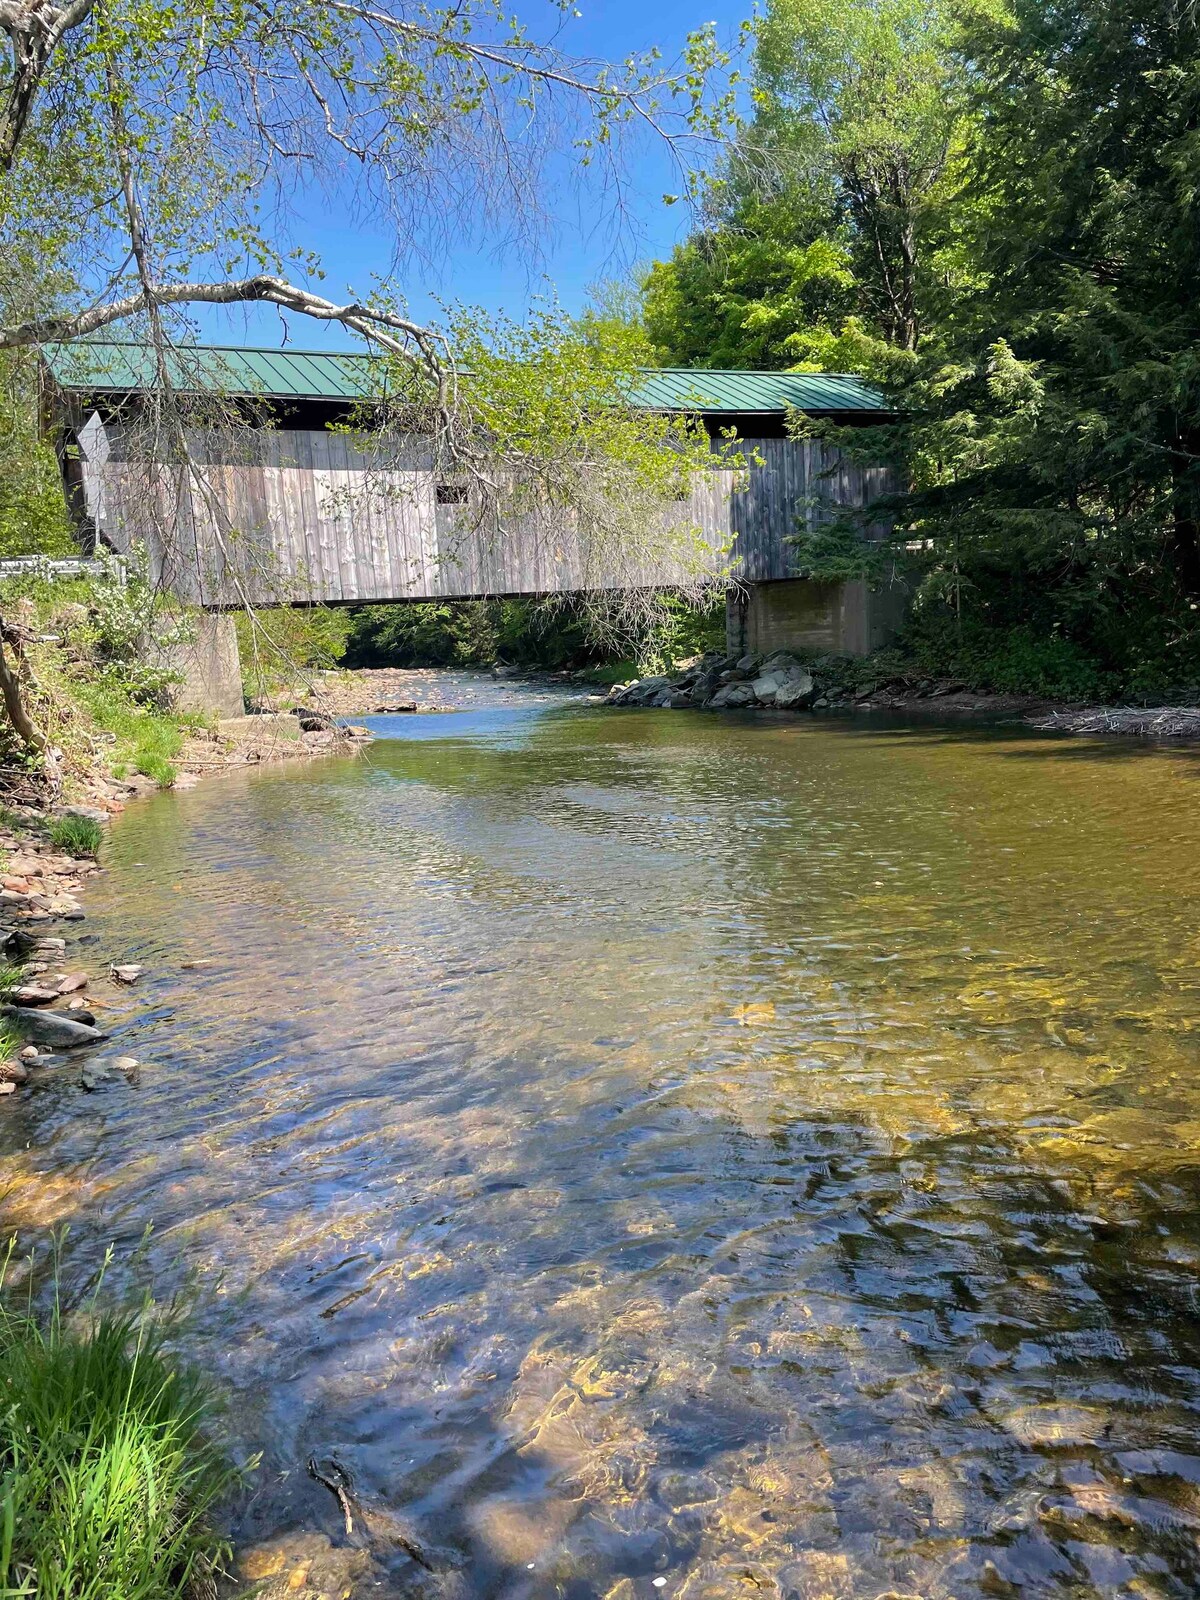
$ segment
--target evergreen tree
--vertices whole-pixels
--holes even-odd
[[[1025,627],[1073,642],[1095,665],[1099,683],[1149,692],[1194,680],[1200,663],[1194,629],[1200,574],[1200,36],[1195,14],[1164,0],[1018,0],[1012,19],[978,26],[971,41],[981,120],[970,200],[978,288],[960,300],[904,398],[912,416],[904,444],[917,493],[906,508],[907,533],[930,543],[930,585],[953,597],[955,612],[997,628]]]

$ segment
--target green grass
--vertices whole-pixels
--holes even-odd
[[[149,777],[166,787],[175,780],[176,770],[172,763],[183,744],[183,727],[194,722],[194,718],[181,719],[169,713],[153,711],[134,704],[124,695],[106,684],[90,684],[77,689],[78,696],[86,705],[98,727],[114,736],[113,760],[115,764]]]
[[[599,685],[609,685],[628,682],[639,675],[637,663],[631,658],[626,658],[616,662],[600,665],[589,671],[589,680]]]
[[[101,827],[94,819],[70,814],[52,818],[49,827],[49,838],[57,849],[75,857],[96,857],[104,836]]]
[[[95,1314],[87,1331],[74,1331],[57,1304],[44,1320],[25,1308],[0,1307],[0,1600],[188,1600],[210,1589],[212,1575],[228,1557],[227,1545],[211,1528],[207,1514],[239,1482],[239,1475],[207,1433],[214,1417],[211,1397],[203,1382],[180,1368],[158,1333],[132,1314]]]

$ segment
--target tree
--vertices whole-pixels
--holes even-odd
[[[976,288],[961,299],[909,395],[908,457],[918,489],[905,514],[928,549],[934,579],[956,572],[969,584],[965,617],[997,632],[1019,626],[1070,642],[1093,663],[1097,687],[1136,693],[1186,687],[1200,669],[1195,618],[1200,592],[1200,248],[1196,142],[1200,32],[1195,13],[1162,0],[1018,0],[1011,19],[977,25],[969,44],[982,121],[971,182]]]
[[[788,164],[757,162],[753,173],[743,170],[750,158],[743,148],[708,188],[705,225],[674,251],[669,261],[655,263],[643,281],[643,312],[646,331],[663,361],[673,365],[776,370],[782,367],[822,366],[825,350],[855,310],[856,285],[844,232],[839,228],[829,196],[815,193],[808,173],[798,173]]]
[[[935,0],[770,0],[756,32],[753,121],[709,189],[710,222],[663,263],[657,263],[646,281],[646,326],[661,348],[688,362],[710,347],[723,365],[837,367],[878,375],[889,367],[892,348],[912,354],[966,274],[956,208],[971,131],[966,75],[957,45],[964,8]]]
[[[538,214],[538,173],[573,138],[583,164],[606,162],[615,174],[619,135],[637,125],[672,143],[716,137],[730,114],[728,98],[710,94],[711,72],[720,58],[711,29],[691,36],[678,69],[664,70],[654,55],[615,67],[570,61],[553,42],[539,42],[491,0],[435,7],[354,0],[249,0],[192,0],[170,7],[157,0],[0,0],[0,23],[11,45],[7,81],[0,84],[0,238],[8,246],[0,349],[74,338],[140,314],[152,318],[175,306],[261,302],[343,325],[401,356],[436,363],[438,341],[390,305],[387,288],[373,301],[335,304],[283,275],[288,259],[316,271],[310,252],[287,248],[287,205],[297,184],[323,184],[351,209],[374,211],[394,226],[397,263],[412,259],[411,234],[437,217],[448,231],[464,218],[505,217],[517,232]],[[66,304],[47,308],[42,291],[52,267],[71,288]]]

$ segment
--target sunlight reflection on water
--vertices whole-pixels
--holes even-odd
[[[368,758],[240,776],[132,809],[115,830],[108,858],[120,868],[89,896],[88,930],[152,971],[118,1042],[144,1061],[140,1083],[85,1096],[66,1069],[4,1110],[10,1173],[53,1175],[55,1216],[72,1216],[68,1261],[93,1260],[98,1240],[135,1245],[149,1221],[155,1286],[199,1285],[191,1347],[235,1392],[234,1435],[266,1458],[239,1530],[248,1541],[295,1525],[339,1536],[340,1511],[303,1463],[332,1452],[352,1474],[385,1593],[634,1595],[759,1596],[1194,1595],[1200,1573],[1197,1274],[1200,757],[1007,733],[571,709],[385,719]],[[439,1553],[435,1575],[414,1566],[388,1531],[399,1515]]]

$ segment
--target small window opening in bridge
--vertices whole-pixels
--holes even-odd
[[[440,482],[436,486],[436,503],[440,505],[459,505],[466,504],[469,499],[469,490],[468,485]]]

